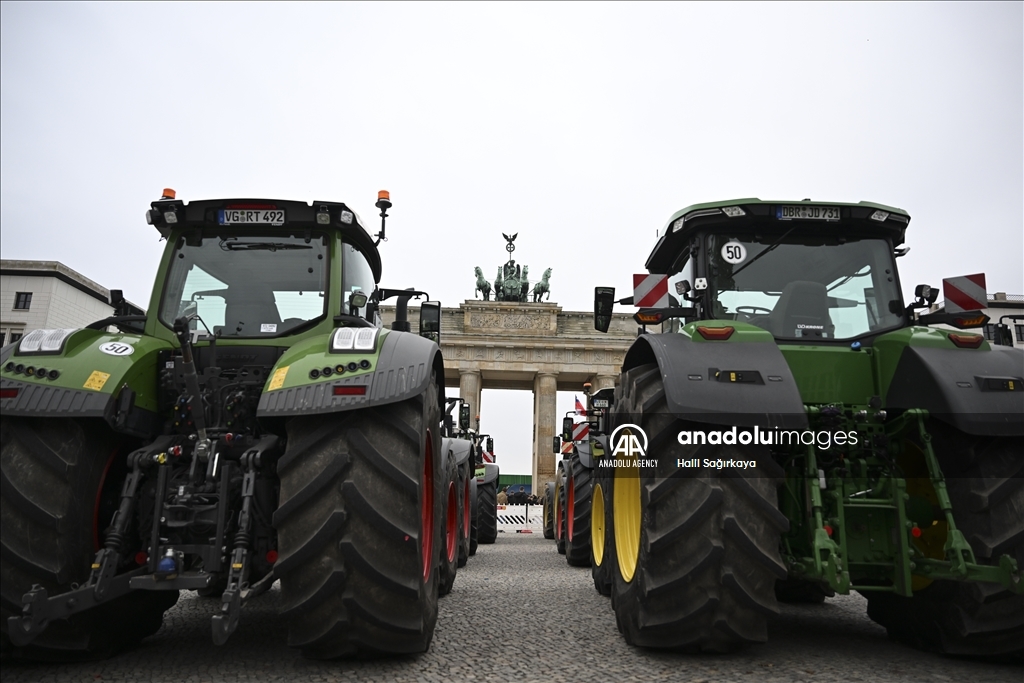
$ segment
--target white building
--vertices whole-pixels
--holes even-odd
[[[110,303],[110,291],[92,280],[58,262],[2,259],[0,263],[0,346],[17,341],[28,332],[37,329],[78,328],[114,315],[114,309]],[[129,303],[130,314],[142,314],[143,310]]]

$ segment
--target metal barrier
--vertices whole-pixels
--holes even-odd
[[[497,505],[497,524],[499,532],[514,533],[539,533],[543,531],[543,509],[541,505]]]

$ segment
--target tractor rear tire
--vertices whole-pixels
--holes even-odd
[[[869,618],[886,627],[890,637],[920,649],[951,655],[1024,660],[1024,595],[1014,594],[998,584],[938,580],[909,597],[867,592]],[[946,424],[934,420],[929,423],[933,447],[944,475],[956,525],[970,544],[979,564],[996,565],[1004,553],[1016,560],[1018,567],[1024,567],[1024,461],[1019,450],[1019,438],[970,436]]]
[[[459,469],[460,478],[458,483],[459,489],[459,542],[457,567],[462,568],[467,564],[470,553],[471,519],[471,511],[470,507],[471,497],[470,484],[472,473],[469,469],[469,465],[465,463]]]
[[[607,597],[611,595],[614,583],[614,572],[616,571],[614,537],[611,524],[612,484],[613,478],[599,473],[594,479],[591,513],[591,558],[592,580],[598,593]]]
[[[571,566],[586,567],[591,566],[591,501],[593,486],[593,471],[582,464],[580,457],[575,452],[567,462],[566,496],[567,500],[565,511],[566,526],[565,545],[566,562]]]
[[[616,424],[637,423],[649,439],[646,458],[657,459],[657,467],[615,468],[613,498],[617,562],[613,604],[619,628],[627,642],[635,646],[696,652],[730,652],[747,644],[767,641],[767,618],[779,614],[774,590],[776,581],[787,576],[779,551],[780,536],[788,527],[788,521],[777,508],[777,488],[784,476],[766,448],[728,445],[682,446],[676,438],[680,428],[708,428],[681,420],[668,412],[661,370],[652,363],[629,371],[622,377],[622,397],[617,401]],[[699,457],[704,457],[757,460],[756,470],[677,469],[677,459]]]
[[[478,485],[478,543],[483,544],[493,544],[497,537],[497,480]]]
[[[459,494],[458,487],[459,481],[457,468],[453,456],[449,454],[446,458],[445,476],[443,480],[444,489],[442,493],[442,544],[440,552],[439,573],[439,598],[448,595],[451,591],[456,579],[458,563],[459,533],[460,529],[458,500]]]
[[[118,449],[110,430],[100,422],[65,418],[28,418],[6,417],[0,420],[0,463],[2,490],[0,500],[2,601],[0,605],[2,656],[39,661],[64,662],[106,658],[156,632],[161,627],[164,612],[177,602],[178,592],[136,591],[64,620],[53,620],[42,634],[25,647],[15,647],[8,637],[8,618],[21,613],[22,597],[35,583],[44,587],[52,597],[87,581],[106,519],[98,519],[105,499],[120,497],[120,479],[112,474],[124,460],[126,449]]]
[[[280,554],[274,570],[281,583],[281,613],[289,622],[288,644],[301,650],[304,656],[317,659],[424,652],[430,645],[438,614],[439,558],[444,542],[442,513],[445,488],[445,457],[440,448],[438,392],[433,380],[420,396],[398,403],[337,414],[295,417],[288,422],[288,446],[277,467],[281,481],[280,504],[274,516]]]
[[[543,508],[543,532],[544,538],[550,540],[555,538],[554,525],[554,511],[553,498],[554,482],[547,482],[544,487]]]
[[[470,513],[471,517],[469,549],[469,555],[474,556],[477,552],[479,540],[478,541],[479,525],[478,496],[478,483],[475,477],[470,479]]]
[[[565,555],[566,551],[566,494],[565,460],[563,460],[558,463],[556,470],[556,480],[555,491],[553,495],[555,510],[555,518],[554,522],[556,546],[557,553]]]

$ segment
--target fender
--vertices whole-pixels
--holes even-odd
[[[279,360],[271,374],[258,406],[257,416],[263,418],[332,413],[400,402],[419,395],[426,389],[432,375],[437,379],[439,407],[444,405],[443,359],[436,343],[411,333],[382,330],[378,343],[379,349],[372,371],[311,380],[305,367],[329,366],[339,362],[342,356],[327,353],[327,339],[321,338],[308,342],[322,344],[323,352],[311,353],[306,345],[289,350]],[[335,387],[365,387],[365,393],[358,395],[334,395]],[[289,369],[298,380],[293,386],[290,380],[280,388],[274,388],[274,376],[290,378]]]
[[[758,341],[760,335],[752,331],[735,336],[752,341],[696,341],[689,336],[692,323],[676,334],[646,334],[639,336],[627,352],[623,365],[623,371],[649,363],[657,363],[664,383],[668,410],[680,419],[731,426],[758,426],[766,428],[803,429],[808,425],[803,403],[794,378],[784,357],[768,333],[764,333],[767,341]],[[724,373],[734,373],[742,381],[725,381],[731,376]],[[742,324],[735,324],[738,333]]]
[[[1000,347],[983,350],[907,346],[901,354],[887,394],[886,407],[891,410],[924,408],[934,417],[950,424],[969,435],[1024,436],[1024,350]]]
[[[151,436],[159,427],[157,384],[159,351],[172,349],[170,342],[146,336],[83,329],[70,334],[58,352],[21,353],[19,345],[6,346],[0,356],[0,387],[8,391],[14,389],[15,397],[0,399],[0,408],[5,416],[34,417],[79,417],[104,419],[115,431],[141,436]],[[53,379],[26,375],[29,367],[58,371],[58,376]],[[100,347],[112,342],[130,351],[121,355],[102,352]],[[24,370],[7,369],[13,365]]]
[[[593,469],[596,464],[596,459],[602,457],[607,452],[607,435],[590,437],[589,440],[577,443],[576,450],[580,458],[581,464],[588,469]]]
[[[479,474],[476,478],[478,485],[486,484],[493,481],[496,482],[499,476],[499,465],[488,463],[484,463],[482,467],[484,469],[484,473],[481,477]],[[481,469],[479,466],[477,470]]]
[[[457,466],[460,467],[471,457],[471,443],[469,440],[447,437],[443,437],[441,441],[441,450],[445,453],[450,453],[454,456]]]

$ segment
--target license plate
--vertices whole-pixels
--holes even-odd
[[[593,406],[596,408],[609,408],[609,401],[606,399],[593,399]]]
[[[813,220],[836,221],[840,220],[840,211],[838,207],[806,206],[784,206],[777,207],[776,217],[780,220]]]
[[[227,209],[218,211],[218,222],[222,225],[255,224],[261,224],[279,226],[285,223],[285,213],[282,209]]]

